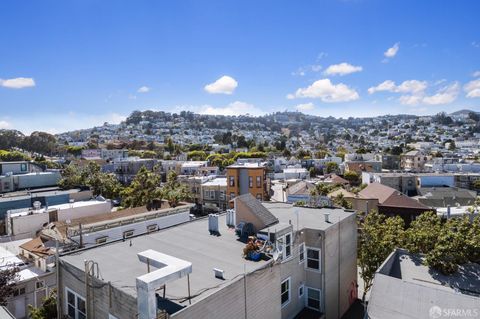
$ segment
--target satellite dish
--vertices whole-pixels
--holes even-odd
[[[33,208],[34,206],[35,210],[39,210],[41,207],[41,203],[40,201],[35,201],[33,204]]]

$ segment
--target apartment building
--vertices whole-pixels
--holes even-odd
[[[14,318],[21,319],[25,319],[29,318],[28,313],[28,305],[35,307],[41,306],[43,299],[56,287],[55,272],[52,272],[50,268],[46,268],[42,269],[21,254],[21,246],[31,239],[15,241],[0,244],[0,269],[7,269],[11,267],[18,267],[19,271],[16,278],[16,285],[14,293],[7,298],[7,308]],[[0,312],[0,318],[3,318]]]
[[[254,163],[243,162],[240,164],[231,165],[226,168],[227,184],[227,195],[230,200],[238,196],[249,193],[259,200],[265,200],[267,196],[267,188],[266,165],[258,162]]]
[[[249,193],[235,198],[235,211],[220,215],[215,214],[165,229],[61,256],[59,264],[59,291],[61,314],[76,318],[122,318],[213,318],[291,318],[308,315],[321,318],[340,318],[357,297],[356,230],[355,212],[336,209],[299,208],[287,203],[260,203]],[[264,242],[258,253],[262,257],[254,259],[244,257],[246,247],[243,235],[253,235]],[[238,223],[236,231],[231,228]]]
[[[418,150],[413,150],[401,155],[401,168],[408,171],[414,171],[416,172],[423,171],[428,160],[428,157],[422,152]]]
[[[45,187],[50,186],[56,186],[61,176],[60,171],[58,170],[45,171],[43,167],[27,161],[20,161],[16,162],[0,162],[0,193],[6,193],[24,189]]]

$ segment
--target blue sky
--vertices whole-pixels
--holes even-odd
[[[402,113],[427,114],[468,108],[480,111],[480,1],[375,1],[363,0],[341,1],[179,1],[106,1],[24,1],[0,1],[0,128],[16,128],[28,133],[34,130],[44,130],[54,133],[101,124],[106,121],[116,123],[136,109],[150,109],[170,111],[189,110],[202,113],[221,114],[249,113],[257,115],[279,110],[299,110],[316,115],[344,117]]]

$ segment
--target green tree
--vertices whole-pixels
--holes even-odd
[[[0,150],[0,161],[10,162],[13,161],[27,161],[31,160],[30,157],[18,151],[12,151]]]
[[[59,182],[59,186],[64,189],[69,189],[84,186],[85,184],[84,179],[83,181],[81,172],[80,168],[76,165],[72,165],[72,164],[65,167],[62,172],[62,177]]]
[[[336,162],[327,162],[325,167],[327,175],[338,171],[339,166],[338,165]]]
[[[192,160],[200,161],[204,161],[207,157],[207,155],[205,151],[199,150],[195,150],[187,153],[187,159]]]
[[[373,279],[376,271],[383,262],[395,248],[403,246],[404,240],[404,223],[402,218],[397,216],[388,218],[386,216],[375,211],[370,211],[359,225],[360,231],[358,243],[358,264],[360,268],[360,274],[364,282],[364,293],[362,299],[364,300],[366,294],[373,284]]]
[[[419,216],[411,223],[410,228],[405,231],[406,239],[405,248],[407,248],[410,252],[415,253],[427,253],[435,248],[437,241],[438,236],[442,231],[443,226],[442,225],[441,218],[437,216],[434,212],[425,212]]]
[[[129,186],[121,191],[122,201],[123,206],[128,207],[137,207],[146,205],[148,208],[157,200],[162,200],[163,194],[161,187],[160,189],[161,178],[155,167],[153,171],[149,171],[145,166],[142,166]]]
[[[57,297],[56,290],[52,290],[48,296],[42,301],[42,305],[36,309],[33,305],[28,305],[29,313],[31,319],[48,319],[57,318]]]
[[[170,171],[167,177],[167,181],[162,189],[162,193],[164,194],[164,198],[169,202],[170,207],[177,207],[180,202],[188,199],[190,194],[187,186],[178,182],[176,172]]]
[[[7,306],[7,300],[13,293],[15,289],[16,285],[15,281],[18,277],[18,273],[19,269],[18,267],[12,267],[8,268],[4,268],[0,269],[0,306]]]
[[[344,178],[352,184],[357,184],[359,182],[360,178],[359,174],[354,171],[348,171],[344,173]]]

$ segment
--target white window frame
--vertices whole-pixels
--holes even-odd
[[[305,297],[305,307],[307,307],[307,308],[321,312],[322,308],[322,293],[321,289],[310,287],[306,286],[305,289],[306,290]],[[309,295],[309,290],[313,290],[318,291],[319,295],[319,309],[311,307],[308,305]]]
[[[282,288],[283,284],[287,282],[287,288],[288,298],[285,302],[281,303],[281,306],[282,308],[286,306],[290,303],[291,299],[291,277],[289,277],[285,279],[281,282],[281,297],[286,292],[282,292]]]
[[[102,244],[107,242],[108,236],[102,236],[97,238],[96,237],[95,242],[97,244]]]
[[[301,299],[304,297],[305,293],[305,287],[303,284],[299,286],[298,289],[298,298]]]
[[[305,262],[305,254],[306,252],[305,247],[305,243],[300,243],[298,247],[299,253],[299,264],[301,264]]]
[[[288,233],[283,236],[284,240],[284,259],[288,259],[292,257],[293,239],[292,232],[291,232],[289,233]],[[287,243],[286,239],[288,235],[290,239],[290,242],[288,246]],[[289,247],[290,253],[287,257],[287,246]]]
[[[71,319],[79,319],[79,313],[81,313],[84,315],[84,318],[87,318],[86,313],[83,313],[78,309],[78,299],[84,300],[82,301],[85,303],[86,303],[86,299],[74,291],[70,289],[67,287],[65,287],[65,313],[68,317],[68,308],[69,304],[68,299],[68,294],[69,292],[73,294],[75,297],[75,305],[73,305],[75,309],[75,317]],[[85,306],[85,311],[86,309],[86,304]]]
[[[306,247],[305,250],[305,258],[306,262],[305,263],[305,267],[307,270],[321,273],[322,266],[321,261],[321,250],[320,248]],[[318,251],[318,269],[308,267],[308,260],[310,259],[308,256],[308,250]]]
[[[40,281],[36,281],[35,284],[35,290],[40,290],[45,288],[45,281],[43,280],[38,280]]]
[[[158,230],[158,225],[156,224],[151,224],[147,226],[147,232],[153,232]]]
[[[134,230],[131,229],[131,230],[124,231],[123,233],[123,237],[124,239],[133,237],[134,235]]]

